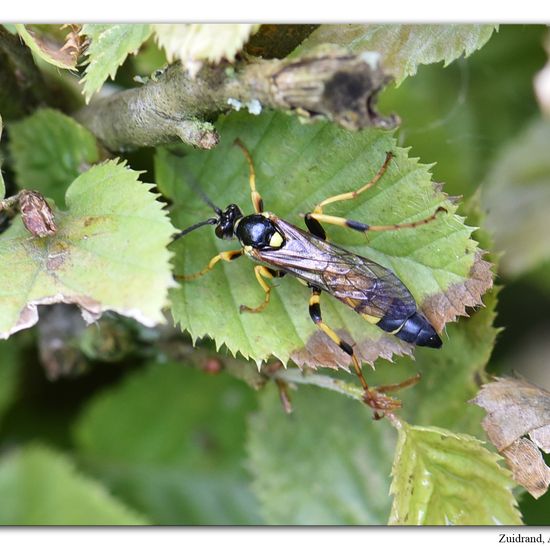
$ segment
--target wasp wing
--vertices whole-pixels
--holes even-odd
[[[360,314],[380,319],[388,314],[397,319],[407,319],[416,312],[417,308],[414,298],[398,277],[389,270],[373,261],[350,252],[338,246],[323,240],[273,215],[271,219],[277,225],[285,240],[281,248],[270,250],[252,250],[250,256],[257,261],[291,274],[313,286],[325,291],[355,310]]]

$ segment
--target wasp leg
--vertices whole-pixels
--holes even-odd
[[[375,185],[379,181],[386,171],[393,157],[393,153],[387,151],[385,161],[375,176],[367,183],[355,191],[344,193],[330,197],[322,201],[314,208],[313,213],[318,214],[322,214],[324,205],[346,200],[351,200]]]
[[[313,287],[309,303],[309,314],[314,323],[326,334],[346,353],[351,356],[354,369],[365,392],[370,391],[367,383],[362,373],[361,367],[351,345],[340,338],[333,329],[332,329],[323,321],[320,306],[320,298],[321,290]]]
[[[414,385],[419,382],[421,378],[421,374],[417,373],[416,375],[410,377],[399,383],[392,384],[380,386],[377,386],[377,390],[381,392],[394,392]]]
[[[229,262],[238,258],[243,254],[243,250],[234,250],[232,251],[226,251],[219,254],[213,257],[205,268],[198,272],[188,275],[175,275],[176,280],[183,280],[188,281],[196,279],[204,275],[208,272],[221,260]]]
[[[364,392],[363,399],[365,403],[374,409],[374,419],[381,419],[385,413],[401,407],[401,402],[393,398],[387,396],[380,392],[380,388],[370,388],[367,383],[363,375],[360,364],[351,345],[343,340],[323,321],[320,306],[320,298],[321,290],[312,287],[312,294],[309,301],[309,310],[310,316],[314,323],[326,334],[344,351],[351,357],[355,372],[359,379]]]
[[[234,142],[243,152],[247,161],[249,168],[249,183],[251,191],[251,198],[255,212],[259,213],[263,212],[263,200],[260,194],[256,191],[255,175],[255,171],[254,167],[253,160],[250,153],[246,147],[238,137]]]
[[[254,268],[256,278],[265,293],[264,301],[259,307],[251,307],[244,305],[240,305],[240,312],[259,313],[265,309],[269,303],[270,299],[271,288],[264,279],[265,278],[271,279],[271,278],[284,276],[284,272],[273,270],[263,266],[259,265]]]
[[[312,234],[323,240],[326,240],[326,233],[319,221],[312,217],[312,213],[307,213],[304,217],[305,222],[307,227]]]
[[[440,212],[448,212],[444,207],[438,207],[434,214],[424,219],[413,222],[399,224],[381,225],[371,225],[356,221],[344,218],[322,214],[312,213],[307,214],[306,218],[316,220],[320,226],[320,222],[327,223],[338,226],[352,229],[360,232],[375,231],[382,231],[397,230],[407,228],[415,228],[429,223],[435,220]]]

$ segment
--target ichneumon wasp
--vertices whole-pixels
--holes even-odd
[[[254,213],[245,216],[236,204],[229,204],[224,211],[216,206],[202,191],[198,190],[202,197],[215,211],[216,216],[197,223],[175,235],[175,240],[202,226],[215,225],[215,235],[221,239],[237,239],[241,245],[239,249],[222,252],[213,257],[205,268],[195,274],[175,276],[181,280],[193,280],[206,274],[220,261],[232,261],[244,255],[248,256],[257,264],[254,269],[256,278],[265,293],[264,301],[258,307],[240,306],[240,312],[261,313],[270,301],[271,287],[265,280],[290,274],[296,277],[310,288],[309,313],[313,323],[351,357],[354,369],[364,390],[364,401],[375,410],[375,417],[399,407],[400,401],[387,396],[381,392],[398,389],[417,381],[417,376],[396,385],[374,388],[368,386],[362,372],[361,366],[351,344],[340,338],[336,332],[323,321],[320,304],[321,293],[326,292],[353,309],[369,322],[407,342],[433,348],[441,347],[442,341],[430,322],[418,310],[417,305],[409,290],[393,272],[373,261],[355,254],[327,241],[323,223],[332,224],[361,232],[393,230],[418,227],[435,220],[439,212],[446,210],[440,206],[430,217],[414,222],[389,225],[370,225],[353,220],[324,214],[324,207],[332,203],[353,199],[374,186],[384,175],[393,157],[393,153],[387,153],[384,163],[373,178],[357,190],[329,197],[315,206],[313,210],[305,215],[304,220],[309,232],[303,230],[272,213],[264,210],[263,200],[256,188],[256,178],[252,156],[239,139],[234,142],[243,151],[249,167],[249,184]]]

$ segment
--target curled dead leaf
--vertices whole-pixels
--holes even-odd
[[[44,196],[40,192],[29,190],[24,190],[19,193],[19,208],[23,223],[28,231],[33,235],[39,237],[45,237],[55,234],[57,230],[53,213]]]
[[[550,445],[550,392],[536,386],[524,380],[508,378],[499,378],[494,382],[484,385],[476,397],[472,402],[486,410],[487,414],[482,425],[492,443],[505,458],[517,482],[523,486],[536,498],[544,494],[550,485],[550,469],[545,463],[539,448],[548,453]]]
[[[18,24],[16,27],[20,36],[30,49],[47,62],[61,68],[68,69],[76,69],[78,59],[83,47],[83,43],[82,39],[79,35],[79,25],[64,25],[60,28],[70,27],[68,33],[64,36],[58,25],[50,25],[51,32],[45,32],[44,27],[40,28],[35,26]]]

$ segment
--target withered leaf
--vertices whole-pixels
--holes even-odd
[[[63,30],[57,25],[47,25],[38,26],[18,24],[16,26],[19,35],[29,48],[38,56],[45,61],[57,67],[72,70],[76,69],[78,58],[82,49],[82,41],[78,34],[79,25],[69,25],[69,31]]]
[[[484,408],[488,413],[483,422],[483,426],[492,442],[499,451],[509,446],[520,437],[537,428],[541,428],[550,424],[550,393],[524,380],[509,378],[498,378],[495,382],[484,385],[472,403]]]
[[[522,437],[501,452],[513,473],[515,481],[527,489],[533,497],[538,498],[546,492],[550,483],[550,469],[545,463],[537,445],[527,438]]]
[[[548,453],[550,445],[550,392],[536,386],[524,380],[508,378],[499,378],[494,382],[484,385],[476,397],[472,402],[486,410],[488,414],[483,421],[482,425],[492,443],[505,458],[517,482],[523,486],[536,498],[545,493],[550,483],[550,470],[546,465],[538,447]],[[531,439],[524,437],[528,434]]]
[[[28,231],[33,235],[39,237],[44,237],[56,234],[57,229],[54,216],[51,208],[43,195],[36,191],[28,190],[24,190],[19,193],[19,208],[23,223]]]

